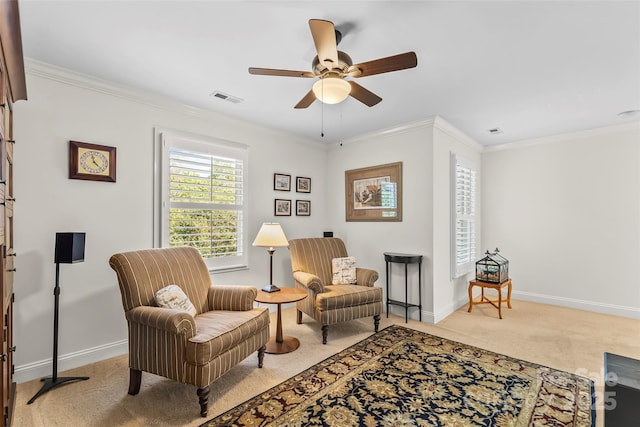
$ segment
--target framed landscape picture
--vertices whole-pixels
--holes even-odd
[[[346,221],[393,221],[398,222],[402,221],[402,162],[392,163],[345,171],[345,193]]]
[[[279,191],[290,191],[291,189],[291,175],[282,174],[278,173],[274,173],[274,190]]]
[[[275,199],[274,206],[274,215],[277,216],[290,216],[291,214],[291,200],[283,199]]]

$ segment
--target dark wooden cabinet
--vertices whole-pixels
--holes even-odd
[[[15,267],[14,263],[16,255],[14,248],[13,220],[15,197],[13,175],[14,160],[13,109],[14,102],[26,99],[26,86],[19,17],[18,2],[13,0],[0,0],[0,173],[0,299],[2,330],[2,344],[0,350],[0,404],[2,404],[2,424],[6,426],[10,425],[14,406],[15,386],[13,379],[14,366],[13,355],[16,349],[13,338],[13,305],[14,301],[13,282]]]

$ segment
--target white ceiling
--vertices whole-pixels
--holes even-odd
[[[24,56],[173,98],[179,102],[277,128],[318,141],[333,142],[439,115],[483,145],[491,145],[623,123],[638,117],[624,119],[616,115],[622,111],[640,109],[640,1],[340,1],[197,1],[121,0],[99,1],[20,0]],[[310,108],[296,111],[293,107],[310,89],[314,79],[249,75],[248,66],[310,71],[315,49],[307,21],[313,18],[331,20],[344,35],[339,47],[357,63],[414,50],[418,58],[417,68],[356,79],[358,83],[382,97],[383,101],[370,109],[351,97],[339,105],[323,105],[317,100]],[[209,96],[217,90],[244,100],[236,104]],[[498,127],[504,133],[492,136],[487,130]]]

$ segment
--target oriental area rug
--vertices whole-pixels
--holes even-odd
[[[589,427],[595,425],[595,413],[592,409],[593,382],[589,379],[509,357],[400,326],[390,326],[217,417],[205,423],[200,427],[231,426],[439,426],[447,427],[478,426],[560,426]]]

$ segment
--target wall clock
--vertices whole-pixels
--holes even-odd
[[[69,179],[78,179],[99,181],[116,182],[116,147],[73,141],[69,141]]]

